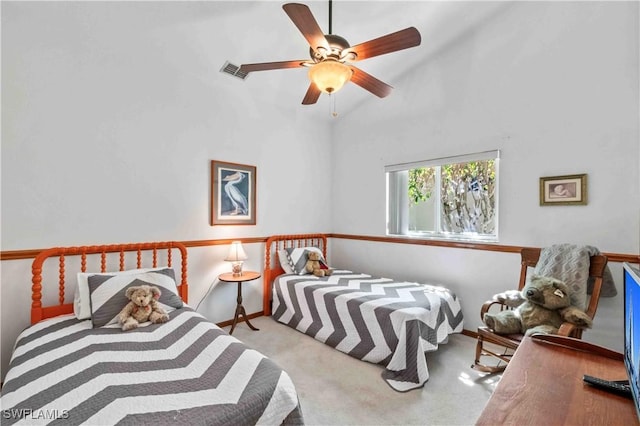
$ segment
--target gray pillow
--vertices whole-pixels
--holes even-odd
[[[288,274],[293,274],[295,273],[289,263],[289,261],[286,249],[279,249],[277,253],[278,255],[278,260],[281,267],[287,275]]]
[[[308,252],[313,251],[319,253],[321,258],[321,262],[327,263],[326,262],[322,254],[322,252],[319,248],[311,246],[306,247],[294,248],[286,248],[287,256],[290,265],[295,274],[302,275],[310,273],[305,270],[306,263],[308,259],[307,254]]]
[[[127,288],[134,286],[147,285],[159,287],[161,295],[158,301],[167,312],[183,307],[183,303],[178,294],[175,278],[175,274],[173,268],[165,268],[159,270],[143,272],[136,274],[129,271],[114,273],[95,274],[88,277],[91,307],[91,319],[94,328],[117,323],[117,316],[129,301],[125,294]]]

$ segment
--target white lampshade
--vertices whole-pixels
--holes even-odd
[[[243,261],[248,258],[244,250],[240,241],[233,241],[230,247],[229,254],[224,260],[227,261],[232,262],[232,271],[234,276],[241,276],[242,274]]]
[[[241,241],[233,241],[230,247],[229,255],[223,260],[232,262],[243,261],[248,258],[242,246]]]
[[[330,94],[336,92],[342,88],[345,83],[349,81],[353,73],[350,67],[338,61],[331,59],[325,59],[325,60],[314,65],[310,68],[308,74],[310,79],[320,91]]]

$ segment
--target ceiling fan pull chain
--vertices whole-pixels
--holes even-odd
[[[331,115],[333,118],[337,118],[338,114],[338,113],[336,110],[336,98],[335,94],[329,94],[331,106],[332,106],[332,110]]]

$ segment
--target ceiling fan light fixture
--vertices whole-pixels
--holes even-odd
[[[369,40],[352,46],[342,37],[332,33],[332,0],[329,0],[329,34],[324,34],[308,6],[298,3],[285,3],[282,8],[307,41],[309,48],[310,60],[294,60],[247,64],[240,65],[240,71],[246,74],[250,72],[303,67],[309,67],[308,75],[311,82],[302,101],[303,105],[315,104],[323,92],[330,94],[338,91],[349,81],[380,98],[388,96],[394,88],[350,63],[360,61],[417,46],[421,44],[421,35],[415,27],[410,27]]]
[[[330,94],[336,92],[342,88],[344,84],[350,80],[353,73],[352,69],[343,63],[332,59],[325,59],[325,60],[314,65],[310,68],[308,74],[310,79],[320,91]]]

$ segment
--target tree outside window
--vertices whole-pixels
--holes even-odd
[[[471,239],[497,241],[498,218],[497,211],[497,191],[498,175],[497,171],[498,151],[493,151],[488,159],[452,162],[457,158],[440,159],[440,164],[434,164],[439,160],[430,160],[406,165],[410,168],[403,169],[388,171],[388,234],[396,234],[430,238],[439,238],[467,240]],[[466,160],[474,155],[464,156]],[[485,158],[487,153],[482,153]]]

